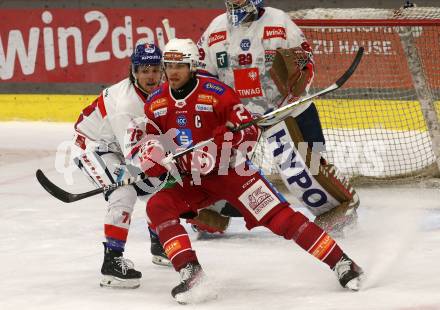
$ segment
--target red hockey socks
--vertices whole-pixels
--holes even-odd
[[[290,208],[286,207],[272,217],[265,226],[267,227],[276,234],[282,236],[288,240],[292,239],[302,248],[318,259],[329,265],[332,269],[342,256],[343,252],[337,244],[328,234],[315,224],[307,219],[304,215],[299,212],[294,211]]]
[[[188,235],[184,227],[180,224],[178,220],[172,220],[166,222],[162,224],[157,227],[157,232],[159,236],[160,241],[163,246],[165,253],[172,263],[176,271],[178,271],[182,268],[186,266],[190,262],[197,262],[197,258],[195,253],[192,249],[190,240]]]

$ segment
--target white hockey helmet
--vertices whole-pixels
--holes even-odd
[[[163,63],[185,63],[189,64],[191,73],[197,70],[199,62],[199,54],[198,49],[195,43],[190,39],[181,39],[173,38],[165,45],[163,53]]]

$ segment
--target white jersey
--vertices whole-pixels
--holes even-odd
[[[135,125],[144,119],[144,105],[147,96],[134,86],[128,78],[103,90],[100,96],[90,105],[84,109],[75,125],[76,134],[75,141],[75,145],[79,147],[84,151],[92,145],[96,148],[110,148],[109,150],[115,152],[119,152],[126,158],[130,158],[130,153],[134,144],[140,141],[144,133],[144,127]]]
[[[265,6],[263,15],[256,21],[236,27],[231,26],[225,13],[215,18],[210,24],[198,42],[202,70],[206,70],[210,74],[216,76],[223,82],[236,90],[249,111],[256,115],[261,115],[270,109],[276,108],[280,105],[283,98],[271,78],[269,73],[277,48],[291,48],[300,46],[306,42],[305,36],[297,25],[293,23],[289,16],[281,10]],[[309,106],[300,106],[294,114],[298,115]]]

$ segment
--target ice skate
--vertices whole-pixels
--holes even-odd
[[[342,287],[346,288],[353,291],[357,291],[360,289],[362,280],[363,270],[351,259],[346,255],[344,253],[342,257],[332,270],[334,270],[339,281]]]
[[[121,252],[115,251],[107,247],[106,243],[102,243],[104,244],[104,261],[101,270],[103,277],[100,283],[100,287],[125,288],[130,288],[134,289],[140,286],[140,279],[142,276],[141,272],[134,269],[133,263],[129,260],[124,258]]]
[[[173,288],[171,292],[172,297],[180,304],[185,304],[202,302],[207,300],[216,298],[218,296],[208,288],[202,286],[205,276],[205,275],[199,263],[195,262],[190,262],[183,268],[179,271],[181,280],[180,284]]]
[[[168,258],[164,251],[162,244],[160,243],[158,235],[149,228],[151,245],[150,249],[152,257],[152,263],[157,265],[170,267],[172,266],[171,262]]]

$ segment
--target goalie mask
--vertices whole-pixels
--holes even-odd
[[[263,0],[225,0],[226,5],[228,18],[230,23],[234,26],[238,26],[243,23],[250,22],[256,19],[258,15],[259,8],[263,8]]]
[[[190,71],[193,72],[197,71],[199,60],[199,54],[198,49],[195,43],[190,39],[171,39],[166,45],[164,49],[163,58],[163,63],[185,63],[189,64]]]

